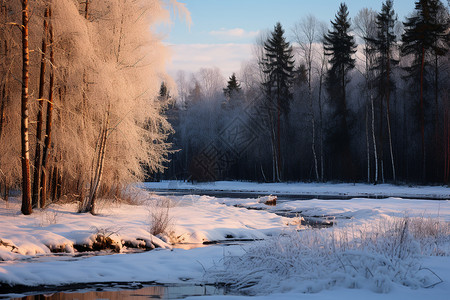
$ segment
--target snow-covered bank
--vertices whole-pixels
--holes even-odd
[[[74,253],[81,246],[88,248],[93,248],[98,236],[111,238],[116,250],[120,252],[126,251],[127,246],[150,248],[159,247],[170,249],[169,243],[199,243],[232,239],[263,239],[269,235],[279,233],[287,222],[286,219],[268,212],[249,211],[244,208],[227,207],[216,202],[213,197],[193,196],[175,197],[169,198],[146,194],[147,198],[142,201],[141,205],[133,205],[99,202],[99,215],[76,213],[77,208],[76,204],[55,204],[43,211],[36,210],[31,216],[25,216],[20,213],[20,205],[17,199],[10,202],[0,202],[0,260],[18,260],[37,255],[48,255],[54,252]],[[150,217],[153,207],[152,203],[162,200],[170,202],[169,214],[172,221],[168,225],[167,234],[159,238],[150,234],[151,221]]]
[[[212,191],[246,192],[264,194],[289,194],[312,195],[346,196],[359,197],[371,196],[374,197],[392,197],[415,198],[425,198],[450,199],[450,188],[446,186],[406,186],[387,184],[381,184],[375,185],[358,183],[354,184],[344,183],[263,183],[231,181],[222,181],[206,183],[199,183],[193,184],[189,182],[181,181],[163,181],[159,182],[146,182],[139,185],[145,188],[154,189],[187,190]]]

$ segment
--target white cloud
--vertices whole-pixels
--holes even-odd
[[[210,31],[209,34],[213,36],[228,38],[251,38],[256,37],[259,33],[259,31],[245,31],[244,29],[240,28],[228,29],[222,28],[219,30]]]
[[[183,44],[171,45],[169,46],[172,51],[172,60],[167,64],[167,69],[170,75],[175,76],[178,70],[195,73],[201,68],[206,68],[217,67],[221,70],[226,79],[234,72],[238,72],[240,70],[242,62],[250,60],[252,57],[252,44],[231,44]]]

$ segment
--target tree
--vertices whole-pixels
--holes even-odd
[[[415,12],[413,16],[408,18],[404,24],[405,30],[402,36],[402,45],[401,50],[403,55],[413,55],[414,59],[412,66],[407,68],[411,78],[412,77],[418,78],[416,83],[419,87],[419,117],[421,141],[422,169],[422,180],[425,181],[426,175],[426,157],[425,134],[425,119],[424,90],[425,67],[427,54],[431,51],[437,55],[444,55],[447,51],[445,46],[446,42],[440,44],[439,41],[448,41],[448,24],[438,22],[437,16],[439,8],[442,4],[439,0],[420,0],[415,2]]]
[[[32,213],[31,188],[30,161],[29,134],[29,130],[28,125],[29,121],[28,102],[29,95],[28,91],[29,85],[29,69],[30,65],[29,60],[29,33],[28,0],[22,0],[22,25],[21,29],[22,35],[22,84],[21,107],[21,144],[22,152],[21,150],[22,172],[22,203],[21,210],[24,215],[28,215]]]
[[[165,82],[163,81],[161,84],[159,92],[158,100],[159,100],[165,103],[170,99],[171,99],[171,96],[168,88]]]
[[[46,115],[46,127],[42,159],[42,168],[40,194],[41,208],[45,207],[47,199],[47,181],[49,177],[50,171],[49,165],[51,146],[51,141],[53,121],[54,91],[55,68],[54,66],[55,62],[54,55],[54,37],[52,19],[52,9],[50,5],[49,10],[49,30],[50,64],[50,73],[49,92]]]
[[[263,84],[266,100],[274,110],[276,114],[277,126],[276,133],[272,128],[273,135],[277,145],[272,145],[274,149],[274,174],[273,181],[281,181],[281,166],[282,162],[281,155],[281,115],[289,113],[289,108],[290,102],[293,96],[290,89],[292,84],[294,63],[291,44],[286,41],[283,28],[280,23],[276,23],[273,31],[268,39],[264,44],[263,71],[267,76],[266,80]],[[274,117],[270,111],[271,119]]]
[[[223,89],[224,94],[228,101],[241,91],[241,86],[239,82],[238,82],[235,74],[234,72],[227,82],[227,87]]]
[[[39,83],[38,106],[37,124],[36,131],[36,141],[34,163],[33,190],[32,199],[32,203],[33,207],[42,207],[40,199],[41,184],[42,154],[43,139],[42,135],[43,129],[43,121],[44,99],[45,78],[46,70],[46,57],[48,38],[48,29],[49,7],[50,6],[46,5],[45,9],[43,25],[43,30],[41,51],[40,74]]]
[[[305,60],[307,72],[308,93],[311,123],[312,144],[311,147],[313,154],[316,180],[318,181],[323,178],[323,174],[319,174],[318,162],[316,150],[316,121],[313,107],[312,86],[312,66],[314,55],[314,43],[318,41],[319,37],[318,31],[320,23],[314,16],[309,15],[294,27],[294,33],[296,40],[300,47],[301,53]],[[323,160],[321,160],[321,165],[323,165]]]
[[[392,175],[393,180],[396,181],[396,171],[395,164],[392,141],[390,109],[390,99],[391,92],[394,88],[395,84],[392,79],[393,68],[400,62],[393,56],[394,48],[396,43],[395,26],[397,19],[393,6],[393,1],[387,0],[382,6],[381,12],[377,16],[376,20],[377,30],[376,37],[366,39],[371,46],[371,50],[376,56],[375,62],[373,69],[375,73],[374,86],[377,91],[377,95],[380,102],[380,159],[382,172],[384,181],[383,150],[383,116],[383,99],[386,103],[386,115],[390,154],[391,161]]]
[[[332,142],[335,146],[336,153],[342,160],[338,167],[343,173],[344,178],[349,179],[353,176],[354,168],[350,152],[350,144],[349,125],[346,95],[346,88],[348,81],[348,72],[355,67],[355,59],[351,57],[356,51],[356,46],[353,36],[349,34],[350,28],[350,20],[348,17],[348,10],[346,4],[341,3],[338,12],[335,17],[335,22],[331,21],[332,27],[324,37],[324,47],[329,58],[330,68],[327,75],[327,86],[328,92],[334,112],[332,117],[334,121],[333,131],[331,135]]]
[[[371,132],[372,141],[374,156],[375,173],[374,182],[376,184],[378,180],[378,155],[375,131],[375,118],[373,93],[371,92],[374,74],[373,67],[376,53],[373,50],[373,44],[367,41],[376,37],[376,26],[375,22],[377,14],[372,9],[363,8],[357,14],[354,21],[356,34],[361,38],[364,43],[363,53],[364,53],[365,64],[364,68],[365,85],[366,103],[365,118],[367,165],[367,182],[371,181],[370,143],[369,132]],[[371,126],[369,126],[369,121],[370,119]]]

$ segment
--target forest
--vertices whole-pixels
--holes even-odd
[[[378,12],[367,8],[359,11],[353,21],[349,16],[349,9],[343,2],[328,25],[310,15],[302,17],[294,28],[284,29],[280,23],[275,24],[273,30],[261,33],[254,46],[254,58],[242,64],[242,69],[225,80],[219,68],[203,68],[193,75],[180,71],[173,80],[164,70],[168,51],[161,38],[151,30],[153,24],[170,19],[171,13],[191,19],[184,4],[173,0],[124,0],[86,1],[64,0],[18,1],[0,0],[0,189],[6,201],[11,190],[22,191],[22,214],[31,214],[34,208],[42,208],[62,198],[79,202],[79,212],[94,212],[96,199],[100,197],[122,199],[128,186],[136,181],[170,179],[197,181],[246,180],[262,182],[291,181],[448,184],[450,177],[450,103],[449,6],[438,0],[418,0],[406,20],[398,20],[392,0],[385,1]]]
[[[334,18],[329,24],[320,21],[313,15],[304,16],[293,28],[284,29],[278,22],[272,30],[261,33],[254,45],[253,59],[242,64],[241,70],[225,80],[219,68],[203,68],[191,76],[180,70],[175,78],[177,87],[172,96],[169,88],[163,83],[160,90],[160,99],[170,99],[165,114],[175,131],[169,138],[175,151],[170,153],[166,172],[148,176],[150,180],[170,179],[198,181],[247,180],[262,182],[328,181],[343,182],[448,184],[450,172],[450,102],[449,5],[436,0],[422,0],[412,3],[410,15],[403,20],[398,20],[393,1],[380,2],[380,10],[362,9],[351,20],[348,7],[342,2]]]

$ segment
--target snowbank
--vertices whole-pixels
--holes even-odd
[[[0,260],[16,260],[38,255],[49,255],[56,252],[74,253],[80,251],[99,250],[101,242],[110,243],[108,248],[116,252],[125,252],[129,247],[151,249],[157,247],[171,249],[171,243],[186,243],[190,244],[243,239],[248,240],[263,239],[270,235],[279,233],[286,225],[286,219],[269,212],[262,212],[250,211],[244,208],[227,207],[216,202],[213,197],[189,196],[168,198],[147,194],[147,198],[139,205],[134,205],[100,202],[98,206],[99,214],[94,216],[90,214],[76,214],[76,204],[52,205],[47,210],[37,210],[30,216],[20,215],[20,206],[17,199],[8,203],[0,202],[3,206],[0,210]],[[167,234],[156,236],[150,234],[151,221],[150,217],[155,206],[151,203],[169,199],[172,203],[169,212],[171,221],[167,229]]]

